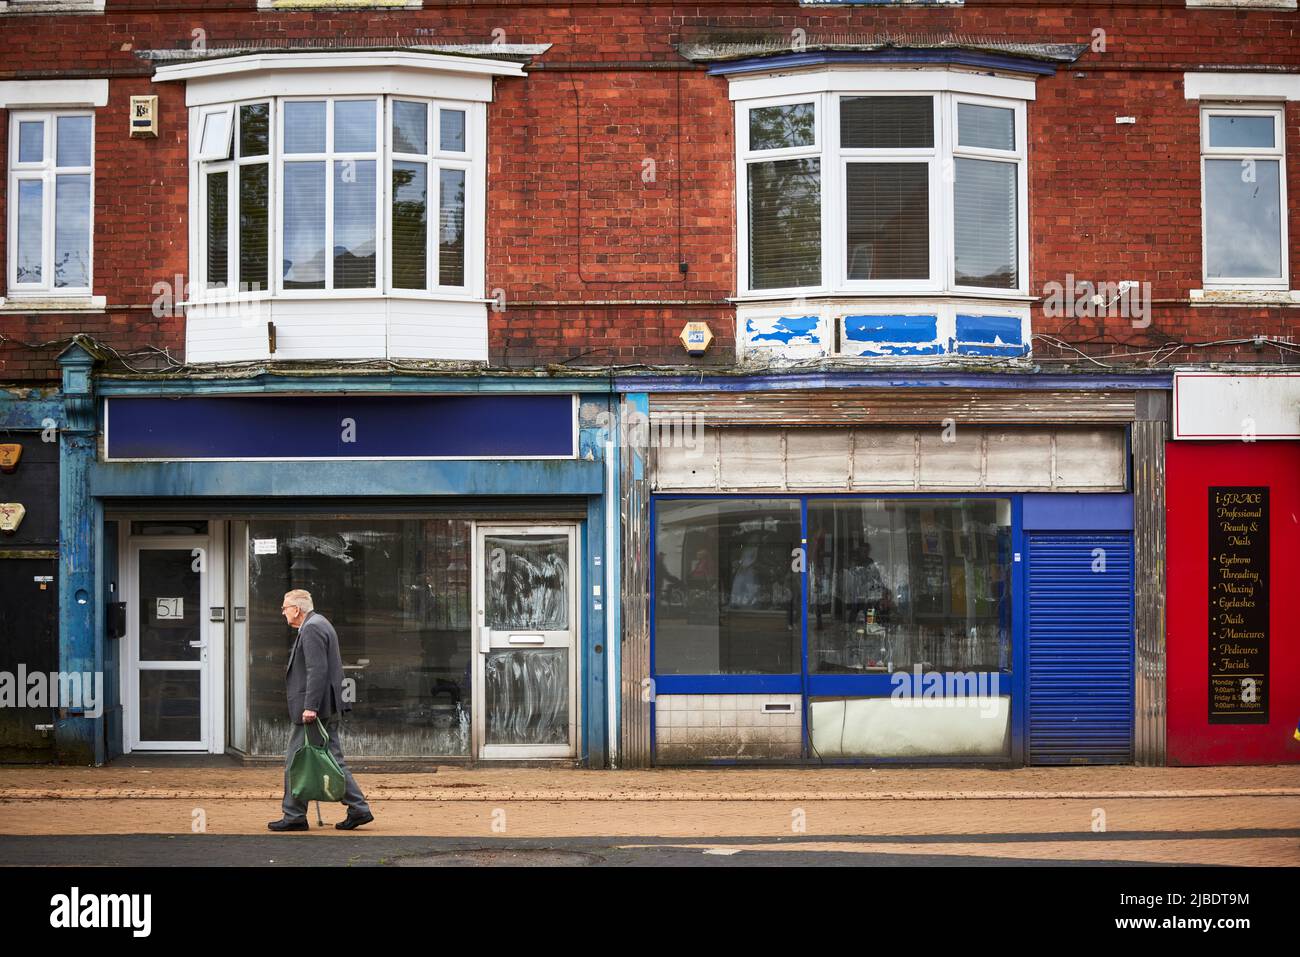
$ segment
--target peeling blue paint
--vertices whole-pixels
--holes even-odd
[[[820,345],[819,331],[820,316],[787,317],[783,316],[769,319],[747,319],[746,331],[750,343],[771,342],[787,345]]]
[[[936,315],[849,315],[844,318],[844,333],[846,341],[855,342],[907,343],[934,343],[938,336]]]
[[[943,345],[938,342],[926,345],[898,345],[892,344],[874,345],[865,345],[859,355],[888,356],[918,356],[941,355],[945,352]]]
[[[966,315],[959,313],[956,317],[956,338],[959,343],[975,343],[1002,346],[1023,344],[1021,317],[1010,316]]]
[[[956,317],[956,338],[953,351],[959,354],[977,356],[1019,356],[1028,354],[1028,348],[1023,339],[1021,318],[1012,316],[965,315],[960,313]]]

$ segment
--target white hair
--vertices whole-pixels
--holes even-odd
[[[283,603],[287,605],[292,605],[296,607],[304,614],[311,613],[314,609],[312,597],[310,593],[303,589],[297,589],[289,591],[285,594]]]

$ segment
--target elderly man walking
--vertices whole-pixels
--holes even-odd
[[[328,619],[315,612],[310,593],[298,588],[285,594],[281,611],[289,625],[299,630],[286,667],[286,685],[289,712],[293,725],[287,749],[282,819],[268,823],[271,831],[310,830],[306,816],[307,804],[293,796],[289,779],[289,764],[304,742],[307,726],[319,719],[329,727],[328,719],[343,712],[342,678],[343,669],[337,634]],[[373,821],[373,815],[344,760],[338,728],[329,729],[329,748],[345,777],[346,788],[343,801],[348,807],[347,819],[334,825],[337,829],[350,830]],[[311,733],[319,736],[318,728]]]

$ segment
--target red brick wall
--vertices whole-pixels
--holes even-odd
[[[491,362],[501,366],[645,364],[726,365],[733,361],[735,254],[732,113],[725,80],[683,65],[672,44],[732,33],[787,37],[796,26],[818,35],[950,34],[1089,44],[1098,28],[1105,30],[1106,52],[1087,51],[1075,66],[1040,80],[1030,117],[1031,290],[1053,280],[1150,281],[1156,302],[1149,327],[1136,329],[1127,318],[1066,320],[1035,313],[1034,329],[1115,364],[1220,360],[1277,362],[1280,352],[1246,345],[1198,349],[1182,344],[1259,336],[1300,336],[1300,309],[1192,307],[1187,293],[1202,286],[1198,104],[1183,97],[1182,72],[1214,65],[1300,69],[1300,15],[1293,11],[1186,10],[1181,0],[1113,8],[1108,4],[967,3],[963,8],[799,8],[795,3],[662,5],[591,2],[560,9],[543,3],[430,1],[419,11],[256,12],[253,4],[170,3],[162,13],[140,12],[155,4],[109,0],[105,16],[0,17],[0,79],[110,75],[110,104],[97,112],[95,243],[95,291],[110,304],[104,315],[0,315],[0,336],[35,344],[85,331],[124,353],[150,346],[183,354],[183,319],[155,317],[153,287],[187,271],[187,180],[183,86],[150,83],[151,66],[133,55],[139,49],[190,46],[194,28],[203,28],[208,41],[405,37],[413,42],[488,42],[499,29],[507,41],[554,44],[526,79],[500,79],[489,116],[488,290],[502,289],[506,309],[490,315]],[[1300,269],[1300,103],[1287,110],[1291,274]],[[49,354],[0,341],[0,381],[52,378]],[[160,95],[160,138],[129,139],[125,108],[132,93]],[[676,342],[684,322],[708,320],[717,340],[707,357],[688,361]],[[1072,352],[1038,341],[1035,355],[1093,365]],[[0,110],[0,161],[7,161],[7,116]],[[1136,116],[1136,125],[1115,125],[1117,115]]]

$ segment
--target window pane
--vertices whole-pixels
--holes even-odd
[[[1015,289],[1018,284],[1017,164],[958,158],[955,162],[955,275],[957,284],[981,287]]]
[[[1012,109],[968,103],[958,103],[958,146],[1012,151],[1016,149],[1015,140],[1014,113]]]
[[[239,125],[240,136],[239,155],[243,157],[266,156],[269,150],[269,126],[270,110],[269,103],[241,105]]]
[[[326,171],[324,162],[286,163],[284,167],[283,215],[284,227],[282,276],[284,289],[323,289],[325,282],[325,261]]]
[[[239,167],[240,194],[239,199],[239,281],[244,292],[269,289],[269,239],[268,224],[269,202],[268,181],[269,167],[266,163]]]
[[[20,283],[44,283],[43,264],[43,235],[42,228],[43,206],[43,183],[38,180],[20,180],[18,184],[18,203],[16,280]]]
[[[427,164],[395,161],[393,165],[392,258],[393,287],[405,289],[427,289]]]
[[[200,137],[200,151],[205,159],[216,160],[229,158],[229,119],[225,112],[213,112],[203,115],[203,125]]]
[[[749,164],[748,175],[750,287],[756,289],[813,286],[821,283],[820,162],[816,159],[794,159],[781,161]]]
[[[846,97],[841,99],[841,145],[846,148],[896,149],[901,148],[931,148],[934,144],[933,98],[911,96],[883,97]]]
[[[484,576],[484,627],[496,631],[521,630],[562,631],[568,628],[570,599],[569,582],[570,559],[567,535],[551,535],[485,536],[480,570]]]
[[[56,134],[56,163],[58,167],[89,167],[92,162],[92,119],[87,116],[57,117]]]
[[[18,161],[23,163],[34,162],[42,162],[44,158],[44,123],[40,121],[19,121],[19,140]]]
[[[495,649],[484,659],[484,689],[485,743],[491,745],[560,745],[569,743],[569,683],[568,650],[564,648]]]
[[[465,171],[444,169],[440,173],[439,263],[439,284],[443,286],[464,286],[465,233]]]
[[[440,147],[444,151],[464,152],[466,148],[465,143],[465,111],[442,109],[440,113]]]
[[[917,664],[925,671],[1010,670],[1011,606],[1010,581],[1010,504],[1008,500],[814,501],[809,502],[809,671],[853,674],[909,671]]]
[[[249,536],[264,546],[249,549],[249,654],[231,665],[247,669],[252,753],[283,756],[289,727],[285,710],[285,667],[295,634],[279,613],[284,593],[294,587],[312,592],[318,612],[334,625],[347,678],[353,679],[354,700],[341,728],[348,756],[409,756],[468,755],[470,749],[472,644],[470,522],[461,519],[323,518],[296,520],[260,518],[250,522]]]
[[[789,674],[801,671],[802,585],[791,556],[800,545],[800,506],[797,500],[668,500],[656,505],[654,670],[658,674]]]
[[[1211,115],[1209,119],[1209,142],[1211,147],[1251,147],[1271,149],[1275,147],[1275,125],[1273,116],[1233,116]]]
[[[371,288],[375,287],[376,238],[376,164],[373,160],[335,161],[334,204],[334,230],[333,247],[335,288]]]
[[[921,163],[850,163],[847,168],[847,277],[854,280],[925,279],[929,277],[929,165]]]
[[[1205,160],[1207,277],[1212,278],[1281,278],[1281,218],[1279,162],[1275,160]]]
[[[334,103],[334,151],[339,152],[375,152],[376,115],[376,103],[372,100],[341,100]]]
[[[427,142],[428,108],[425,103],[396,100],[393,104],[393,149],[397,152],[423,155],[427,153]]]
[[[84,288],[89,285],[90,259],[90,203],[91,177],[86,174],[60,175],[56,177],[55,242],[54,269],[55,287]]]
[[[285,138],[284,153],[325,153],[326,123],[326,103],[322,101],[287,101],[283,106]]]
[[[786,148],[813,145],[815,141],[815,110],[812,102],[792,105],[756,108],[750,111],[750,150],[756,150]]]
[[[228,282],[228,208],[228,172],[223,171],[206,174],[207,197],[206,224],[206,279],[208,286],[225,286]]]

